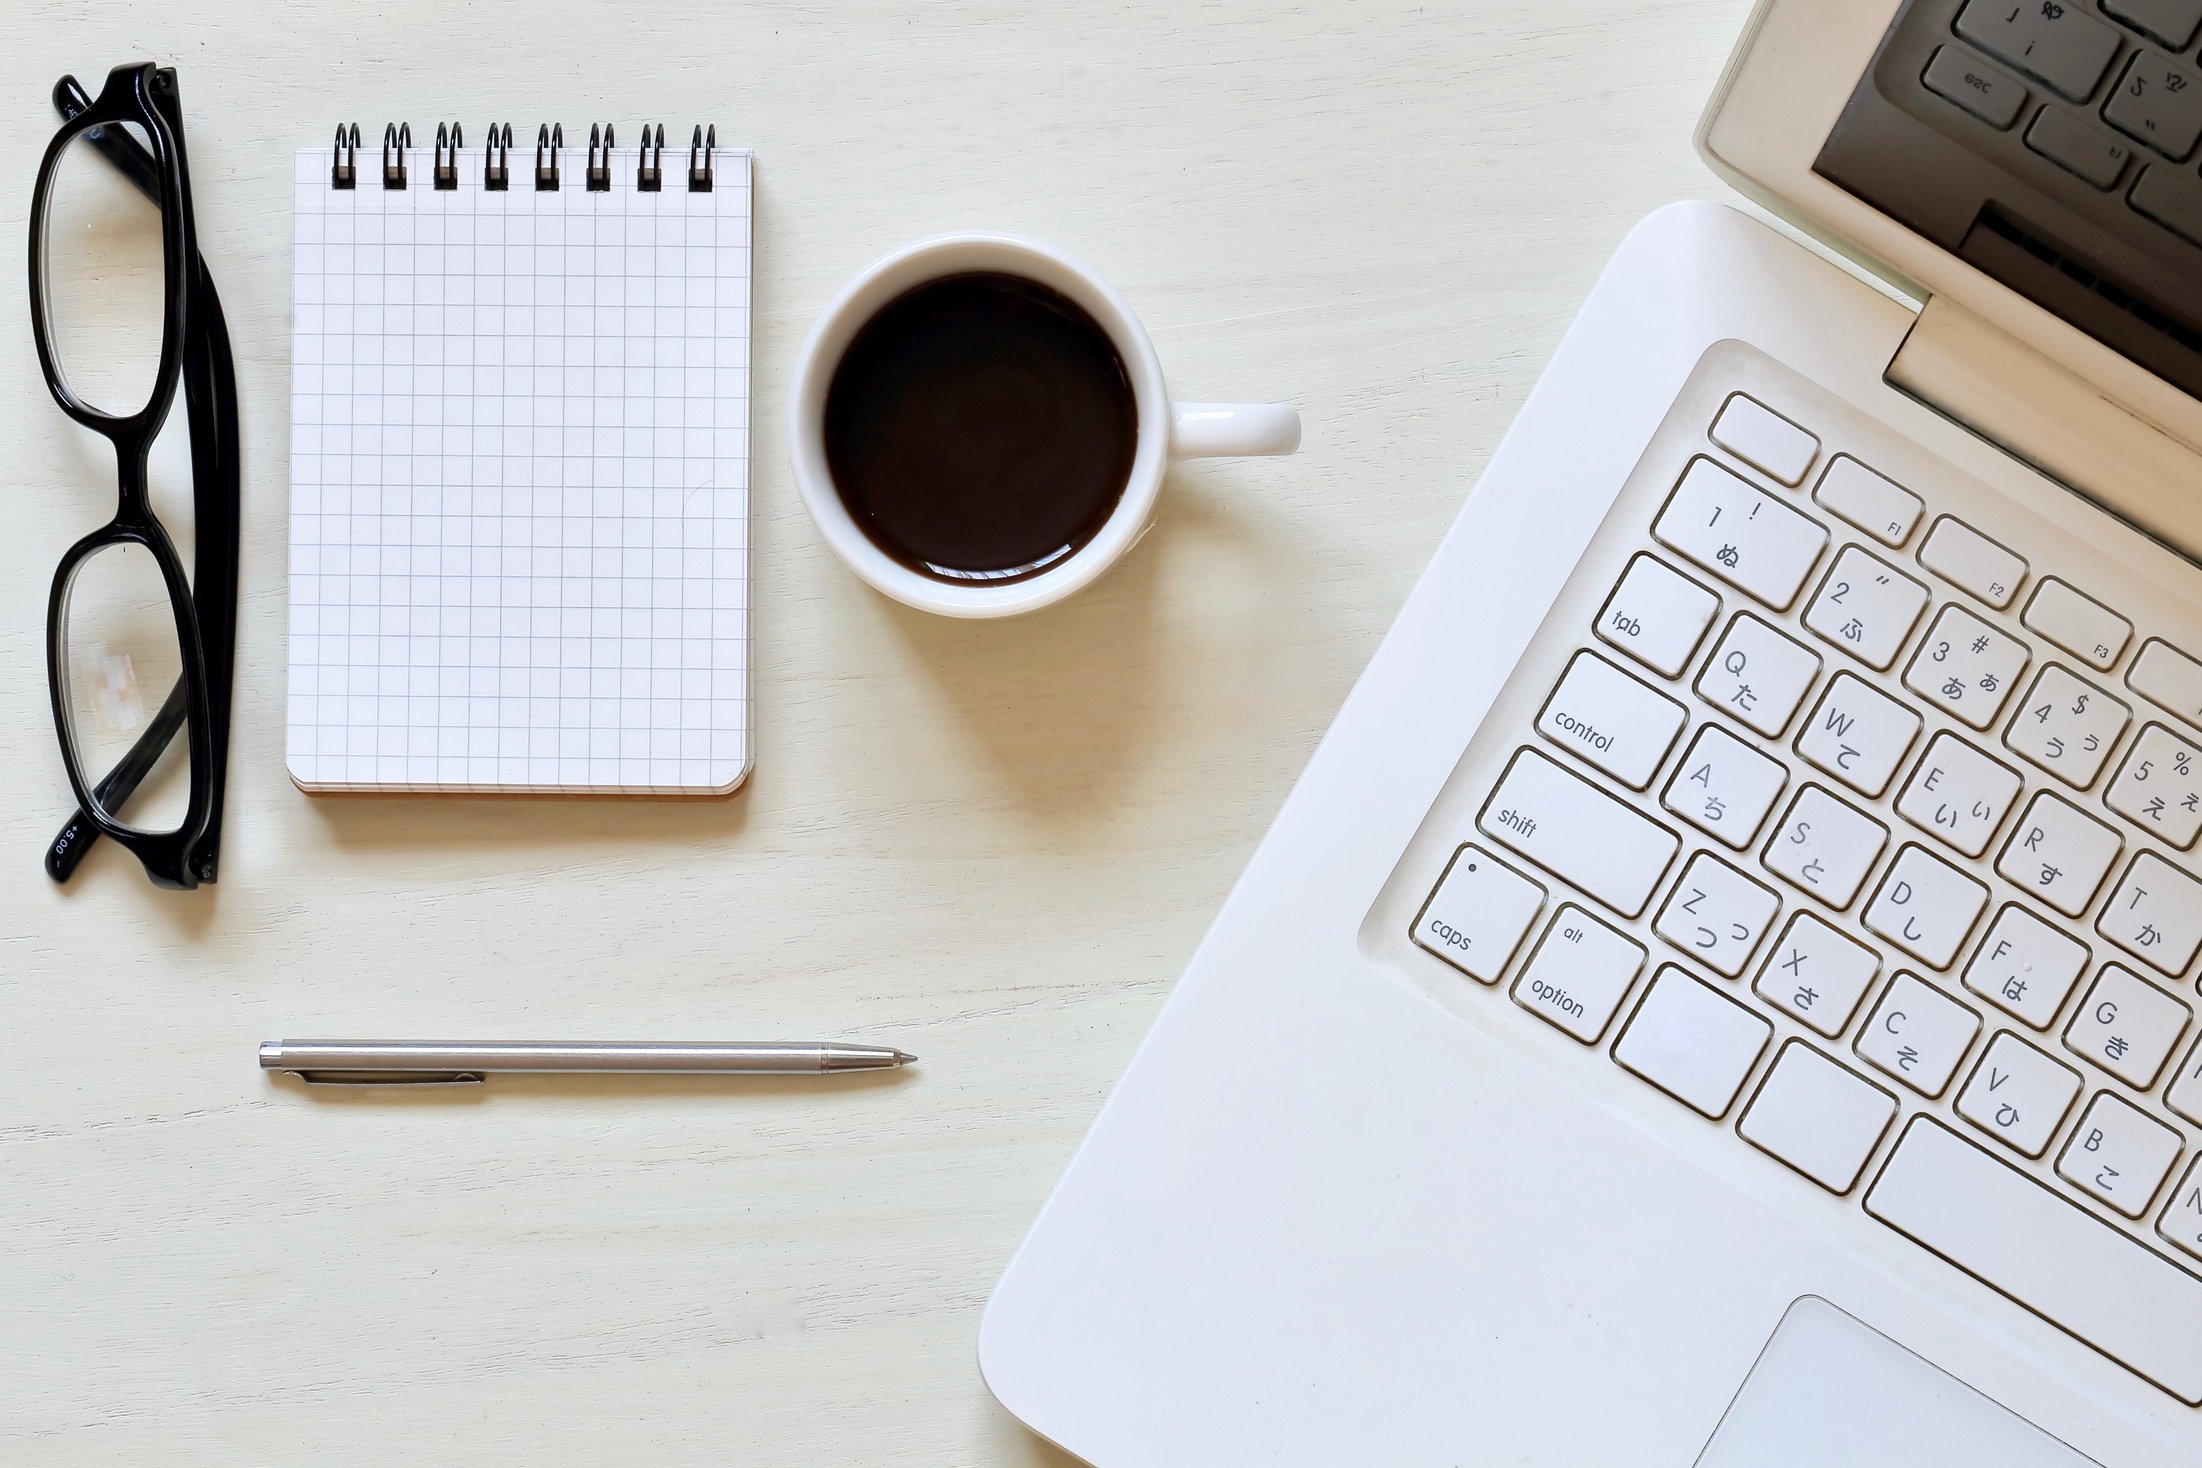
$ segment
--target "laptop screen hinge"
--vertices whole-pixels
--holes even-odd
[[[1977,317],[1939,297],[1930,299],[1885,372],[1889,384],[2195,561],[2202,562],[2202,453],[2131,413],[2076,376]]]

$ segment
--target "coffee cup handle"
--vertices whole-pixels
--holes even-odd
[[[1284,404],[1174,403],[1169,454],[1178,459],[1229,456],[1283,455],[1296,452],[1301,440],[1301,422],[1295,408]]]

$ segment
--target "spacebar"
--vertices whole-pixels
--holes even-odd
[[[2035,1313],[2194,1406],[2202,1402],[2202,1282],[1939,1124],[1924,1117],[1913,1120],[1863,1203],[1868,1212]]]

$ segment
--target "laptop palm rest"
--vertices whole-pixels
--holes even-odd
[[[1807,1296],[1793,1302],[1705,1450],[1696,1468],[1979,1468],[2092,1468],[2090,1460],[1889,1338],[1819,1298]]]

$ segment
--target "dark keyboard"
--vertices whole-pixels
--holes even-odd
[[[2202,0],[1913,0],[1904,6],[1818,162],[1818,171],[2187,390],[2202,394],[2202,64]]]

